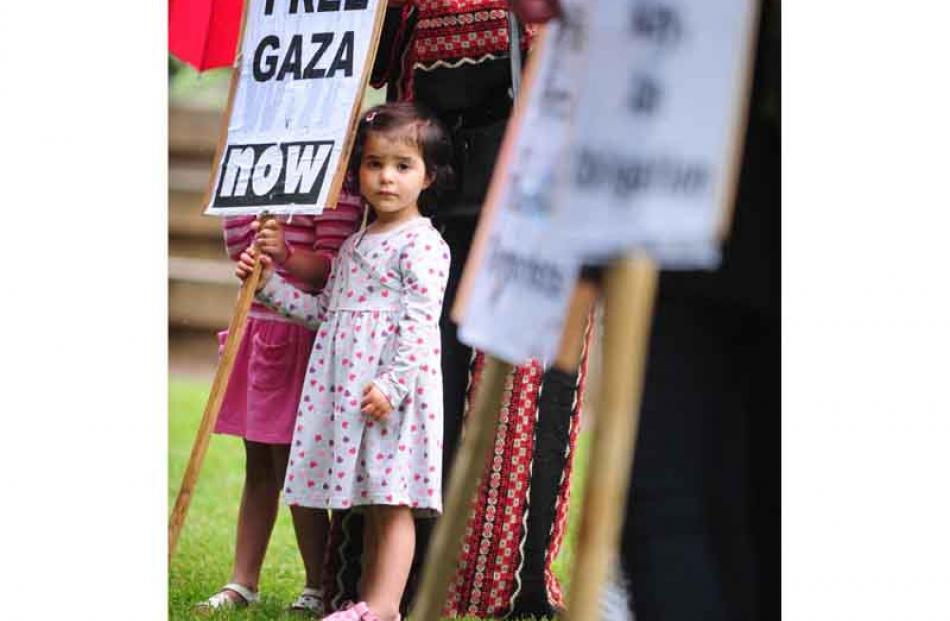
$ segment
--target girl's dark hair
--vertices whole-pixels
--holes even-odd
[[[373,107],[362,114],[358,127],[349,163],[354,183],[358,188],[359,170],[363,155],[363,149],[369,132],[387,133],[405,128],[413,127],[409,137],[420,150],[425,167],[426,175],[432,178],[431,184],[419,196],[419,208],[422,213],[428,215],[433,211],[441,194],[452,185],[453,177],[451,162],[453,154],[449,135],[437,117],[421,105],[411,102],[394,102]]]

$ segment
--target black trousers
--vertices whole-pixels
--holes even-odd
[[[651,339],[631,489],[621,545],[622,566],[632,587],[634,612],[638,621],[759,621],[779,619],[780,484],[780,322],[730,308],[699,304],[695,299],[664,296],[662,277]]]

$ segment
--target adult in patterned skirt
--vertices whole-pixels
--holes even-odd
[[[433,218],[451,249],[452,263],[441,323],[445,426],[444,461],[445,482],[456,452],[464,418],[479,381],[484,356],[461,343],[449,315],[512,105],[507,0],[409,0],[390,3],[373,77],[375,87],[388,86],[389,99],[414,100],[431,108],[451,131],[455,153],[456,187],[437,207]],[[474,512],[469,519],[461,556],[445,608],[446,614],[485,616],[551,616],[563,605],[562,592],[551,568],[563,540],[586,368],[586,350],[570,373],[557,368],[544,369],[538,360],[513,369],[496,433],[494,459],[480,480]],[[361,516],[352,513],[333,516],[326,588],[333,604],[356,598],[360,572]],[[410,603],[420,576],[433,523],[419,524],[416,561],[403,607]],[[534,28],[520,28],[522,52],[529,53]]]

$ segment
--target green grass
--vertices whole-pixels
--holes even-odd
[[[230,578],[237,513],[243,478],[243,448],[237,438],[213,435],[169,574],[169,619],[174,620],[193,619],[192,605],[213,593]],[[262,596],[261,604],[244,610],[216,614],[213,619],[269,620],[301,618],[285,613],[286,606],[298,594],[304,579],[302,566],[296,548],[289,512],[282,505],[263,567],[260,588]],[[210,387],[207,383],[171,378],[169,382],[169,507],[173,505]],[[578,519],[574,519],[582,493],[582,477],[586,464],[587,442],[582,434],[580,443],[567,533],[562,551],[555,563],[555,571],[566,590],[568,569],[572,563]]]

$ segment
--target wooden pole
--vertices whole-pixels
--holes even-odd
[[[454,462],[441,518],[437,522],[430,547],[430,553],[424,568],[421,585],[410,618],[414,621],[436,621],[440,619],[449,583],[455,574],[455,568],[473,495],[491,454],[492,444],[508,378],[513,365],[487,355],[474,404]]]
[[[216,370],[212,386],[196,436],[172,513],[169,520],[168,535],[168,558],[170,563],[174,554],[180,533],[184,523],[214,426],[217,419],[237,353],[244,335],[246,320],[261,276],[262,266],[258,252],[252,273],[242,284],[228,329],[228,336]],[[273,216],[262,216],[258,219],[262,223]]]
[[[595,460],[588,468],[585,494],[565,617],[566,621],[589,621],[598,617],[598,597],[612,558],[617,548],[633,459],[657,278],[656,265],[647,259],[637,258],[617,262],[608,269],[605,282],[604,343],[601,409],[593,423],[591,453]]]
[[[552,366],[567,373],[574,373],[578,370],[586,343],[590,313],[600,293],[600,288],[596,283],[585,280],[578,280],[569,305],[564,328],[556,357]]]
[[[439,621],[449,585],[456,572],[456,566],[471,505],[479,480],[490,461],[506,384],[512,365],[487,355],[474,403],[451,474],[443,513],[435,528],[419,591],[410,618],[414,621]],[[555,365],[567,371],[576,371],[581,357],[589,314],[597,294],[595,285],[581,281],[575,289],[570,305],[564,333]]]
[[[191,499],[223,398],[238,349],[243,338],[247,315],[260,277],[261,265],[258,257],[251,275],[242,285],[228,329],[228,337],[216,370],[211,390],[170,518],[168,530],[168,562],[172,560]],[[228,99],[221,123],[221,128],[212,163],[211,173],[206,190],[203,204],[210,204],[214,185],[227,137],[230,117],[243,63],[242,48],[250,0],[244,0],[240,28],[236,45],[235,60],[230,78]]]

